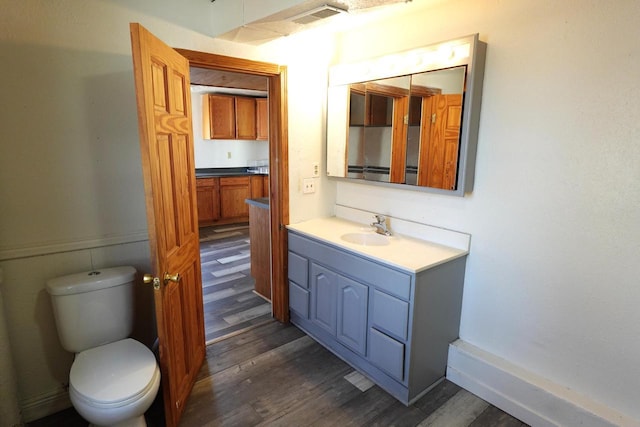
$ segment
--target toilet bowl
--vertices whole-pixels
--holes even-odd
[[[133,267],[117,267],[75,274],[48,280],[47,289],[51,297],[58,334],[63,348],[76,354],[69,375],[69,397],[76,411],[85,419],[94,425],[123,427],[146,426],[144,414],[154,401],[160,384],[160,371],[153,353],[143,344],[129,337],[133,327],[133,287],[136,271]]]
[[[88,350],[78,354],[71,368],[69,386],[70,398],[74,407],[83,418],[95,425],[105,425],[122,427],[145,426],[144,414],[154,401],[160,382],[160,372],[153,353],[140,343],[132,339],[126,339]]]

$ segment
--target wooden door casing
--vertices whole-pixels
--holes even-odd
[[[160,279],[160,285],[154,292],[166,425],[172,427],[177,425],[205,355],[204,327],[199,248],[191,107],[188,61],[138,24],[130,24],[142,162],[153,274]],[[163,280],[166,273],[181,277],[174,281]]]
[[[278,321],[285,322],[289,321],[289,297],[287,275],[287,231],[285,227],[289,222],[288,136],[287,128],[288,118],[287,91],[287,67],[274,64],[184,49],[175,50],[188,59],[192,67],[220,70],[268,77],[269,160],[270,170],[268,181],[269,188],[267,194],[270,199],[270,222],[272,265],[271,271],[272,291],[272,314]]]

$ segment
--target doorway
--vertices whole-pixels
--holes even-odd
[[[191,87],[194,157],[196,176],[198,223],[199,227],[205,338],[207,345],[253,328],[272,319],[271,300],[269,206],[268,173],[269,142],[268,133],[268,77],[191,66],[189,71]]]
[[[272,309],[273,317],[282,322],[289,321],[288,304],[288,289],[286,277],[286,269],[287,249],[285,225],[289,224],[288,173],[287,98],[286,76],[287,70],[285,66],[182,49],[175,50],[189,60],[190,66],[205,69],[239,73],[249,76],[265,76],[268,82],[269,140],[269,181],[268,196],[270,201],[269,224],[271,240],[271,261]]]

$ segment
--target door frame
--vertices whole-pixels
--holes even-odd
[[[189,60],[190,66],[268,77],[269,144],[269,162],[270,166],[269,183],[271,246],[271,291],[273,317],[282,322],[289,322],[289,298],[287,276],[287,234],[286,227],[289,223],[288,140],[287,72],[286,66],[178,48],[173,49]]]

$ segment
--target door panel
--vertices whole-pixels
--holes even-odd
[[[343,344],[362,355],[365,355],[366,349],[367,321],[368,295],[368,287],[342,276],[338,276],[338,298],[337,339]]]
[[[334,337],[336,333],[336,308],[337,274],[329,270],[314,263],[311,263],[311,321],[324,329]]]
[[[196,189],[194,169],[189,72],[189,62],[138,24],[131,24],[132,51],[137,100],[141,153],[153,274],[160,279],[160,286],[154,292],[166,424],[171,427],[177,425],[205,354],[203,312],[197,218]],[[170,280],[163,280],[166,273],[177,276]]]

